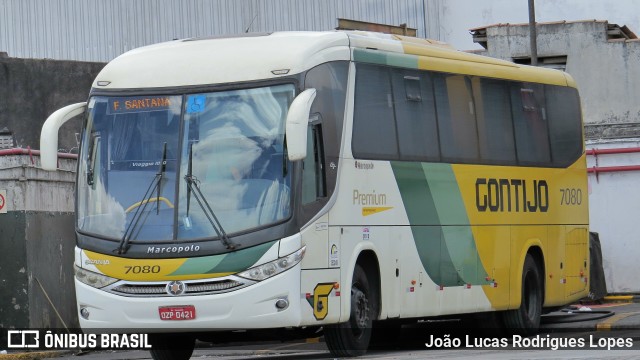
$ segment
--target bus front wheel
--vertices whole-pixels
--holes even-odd
[[[543,294],[543,282],[538,265],[531,254],[527,254],[524,263],[522,277],[521,303],[519,308],[507,311],[502,314],[504,324],[509,332],[525,335],[530,335],[534,334],[538,331],[542,312]]]
[[[372,333],[373,310],[376,299],[374,299],[366,274],[360,265],[355,266],[351,290],[351,302],[350,317],[348,322],[334,325],[329,325],[324,328],[324,334],[326,343],[332,355],[339,357],[344,357],[359,356],[364,354],[368,348]]]

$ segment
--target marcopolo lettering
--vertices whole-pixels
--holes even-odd
[[[549,188],[547,182],[541,179],[530,181],[523,179],[507,179],[485,178],[478,178],[475,183],[476,197],[476,206],[479,212],[547,212],[549,207]]]
[[[190,245],[188,246],[168,246],[164,247],[154,246],[149,246],[147,249],[147,253],[150,254],[173,253],[194,252],[200,251],[200,246],[196,245]]]

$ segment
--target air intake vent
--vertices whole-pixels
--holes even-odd
[[[213,294],[226,292],[238,289],[249,285],[254,282],[248,281],[240,281],[228,278],[216,280],[203,280],[183,281],[185,288],[185,292],[180,296]],[[167,291],[167,286],[168,282],[143,283],[139,282],[134,283],[128,282],[120,282],[104,290],[120,295],[136,297],[165,296],[172,296]]]

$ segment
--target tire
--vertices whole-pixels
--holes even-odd
[[[507,311],[502,314],[503,322],[507,331],[511,333],[522,335],[532,335],[538,332],[542,312],[543,294],[543,280],[538,266],[532,255],[527,254],[523,268],[522,278],[521,303],[519,308]]]
[[[183,334],[150,334],[150,341],[151,347],[150,354],[154,360],[186,360],[190,359],[195,347],[195,337]]]
[[[375,314],[374,310],[377,299],[375,299],[364,270],[357,264],[354,269],[354,273],[351,290],[351,305],[349,322],[333,325],[329,325],[324,328],[325,341],[332,355],[336,357],[345,357],[360,356],[366,353],[372,334],[372,324]]]

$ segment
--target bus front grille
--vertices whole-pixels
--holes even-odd
[[[253,281],[242,281],[238,278],[233,279],[227,278],[214,280],[197,280],[181,281],[184,285],[184,292],[179,295],[173,295],[168,292],[167,288],[168,282],[155,282],[151,283],[135,282],[119,282],[104,289],[109,292],[120,295],[134,297],[165,296],[178,296],[201,295],[221,293],[235,290],[250,285]]]

